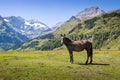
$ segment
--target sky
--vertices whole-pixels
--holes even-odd
[[[120,9],[120,0],[0,0],[0,14],[2,17],[15,16],[19,16],[27,20],[33,19],[37,19],[42,22],[49,26],[50,27],[54,26],[56,23],[61,22],[67,21],[71,16],[74,16],[86,8],[92,7],[94,6],[98,6],[98,7],[106,12],[117,9]]]

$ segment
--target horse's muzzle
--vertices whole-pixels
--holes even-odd
[[[63,45],[63,43],[60,44]]]

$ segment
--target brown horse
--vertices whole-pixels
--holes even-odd
[[[73,41],[66,37],[65,38],[65,33],[63,36],[61,33],[61,43],[66,45],[67,49],[68,49],[70,57],[70,63],[72,64],[74,60],[73,59],[73,51],[78,51],[76,52],[83,51],[85,49],[87,52],[87,59],[85,63],[86,64],[88,64],[89,56],[90,58],[90,65],[92,63],[93,51],[92,47],[92,43],[90,41],[86,40],[77,41]]]

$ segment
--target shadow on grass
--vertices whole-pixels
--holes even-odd
[[[89,63],[86,65],[100,65],[105,66],[109,66],[111,64],[101,63],[95,63],[89,64]],[[85,65],[87,64],[81,63],[76,63],[79,65]]]

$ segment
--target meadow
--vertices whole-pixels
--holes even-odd
[[[20,51],[18,52],[16,51],[0,52],[0,80],[119,80],[120,78],[120,51],[102,51],[94,50],[93,63],[93,64],[84,65],[84,63],[86,59],[86,53],[85,51],[81,52],[74,52],[74,64],[70,64],[69,59],[69,55],[67,51],[68,50],[55,50],[51,51]]]

